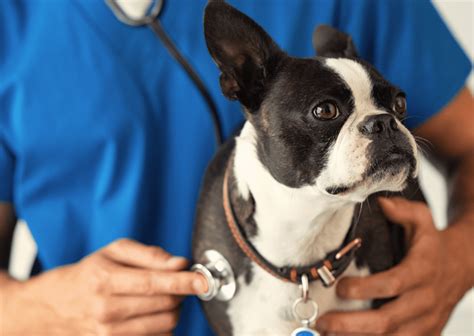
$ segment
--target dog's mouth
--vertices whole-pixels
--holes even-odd
[[[396,149],[392,149],[387,153],[373,158],[372,162],[360,180],[351,184],[330,186],[325,189],[328,194],[335,195],[343,195],[348,193],[360,186],[369,179],[373,181],[382,180],[385,178],[392,176],[394,177],[403,172],[408,172],[407,176],[410,176],[416,170],[416,160],[413,154],[407,151]]]
[[[372,177],[379,178],[386,176],[388,173],[393,175],[398,173],[402,170],[408,168],[411,172],[415,170],[416,162],[415,158],[412,153],[407,151],[394,148],[380,156],[376,156],[372,159],[372,163],[368,168],[364,175],[364,178]]]

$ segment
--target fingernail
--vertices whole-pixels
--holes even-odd
[[[194,289],[197,293],[205,293],[206,289],[207,291],[207,286],[204,279],[202,278],[198,278],[200,279],[195,279],[192,284],[192,285]]]
[[[187,260],[186,258],[177,256],[174,256],[170,258],[166,261],[166,264],[169,266],[184,266],[187,264]]]

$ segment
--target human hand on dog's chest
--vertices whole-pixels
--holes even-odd
[[[324,333],[347,333],[386,334],[391,333],[440,334],[454,307],[470,286],[472,275],[468,274],[469,268],[463,266],[459,246],[460,240],[449,229],[441,232],[436,230],[429,210],[425,204],[397,198],[389,200],[383,198],[380,203],[385,214],[390,220],[404,226],[409,244],[408,254],[401,264],[387,271],[363,278],[345,278],[340,281],[337,288],[338,295],[344,299],[357,300],[368,300],[398,297],[377,310],[371,310],[355,312],[330,312],[321,317],[316,324],[318,329]]]

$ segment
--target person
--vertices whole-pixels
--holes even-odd
[[[215,150],[212,125],[203,100],[182,69],[148,29],[130,27],[120,24],[103,1],[0,1],[0,239],[2,330],[5,334],[79,335],[84,334],[169,334],[175,329],[177,335],[211,335],[194,296],[180,305],[184,297],[206,291],[206,284],[200,276],[187,271],[190,251],[194,210],[203,173]],[[471,65],[429,1],[265,1],[228,1],[260,23],[290,55],[312,57],[311,34],[316,24],[328,23],[352,35],[361,56],[376,66],[386,78],[407,91],[410,117],[405,122],[419,136],[429,139],[435,151],[450,167],[453,184],[451,224],[447,230],[437,232],[427,206],[401,199],[380,201],[387,217],[407,228],[408,255],[400,265],[388,271],[363,278],[343,278],[337,286],[339,296],[349,299],[397,298],[380,309],[357,312],[331,312],[319,318],[317,326],[322,332],[378,334],[389,333],[439,334],[457,302],[474,283],[474,250],[470,242],[474,232],[474,146],[472,96],[463,86]],[[218,88],[218,73],[206,49],[201,25],[205,0],[168,0],[159,20],[200,74],[217,103],[226,138],[243,120],[238,104],[225,101]],[[25,219],[38,246],[37,275],[22,283],[11,278],[6,271],[12,234],[17,218]]]

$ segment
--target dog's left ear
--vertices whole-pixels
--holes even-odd
[[[313,46],[316,51],[318,56],[329,57],[350,57],[348,58],[358,57],[357,52],[352,40],[351,36],[340,31],[332,27],[325,25],[319,25],[315,30],[313,34]]]
[[[256,23],[248,17],[223,1],[209,1],[205,10],[204,23],[205,38],[209,52],[221,71],[220,80],[221,89],[226,97],[239,100],[250,112],[255,112],[260,106],[267,84],[275,69],[278,62],[284,54],[266,32]]]

